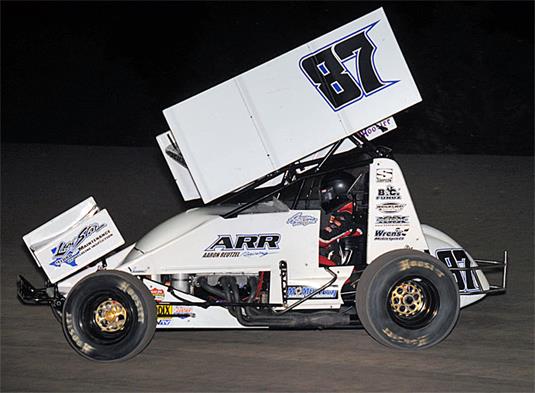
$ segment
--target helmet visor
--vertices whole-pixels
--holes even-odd
[[[335,204],[336,194],[334,188],[335,187],[330,186],[320,190],[320,198],[321,206],[324,211],[329,212],[331,211],[334,204]]]

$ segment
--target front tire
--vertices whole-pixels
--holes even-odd
[[[82,356],[95,361],[108,362],[124,360],[134,357],[146,347],[153,337],[157,323],[155,301],[147,288],[139,279],[125,272],[111,270],[109,271],[99,271],[88,276],[78,282],[69,293],[63,309],[63,329],[67,340],[73,349]]]
[[[454,277],[445,265],[435,258],[423,252],[412,250],[395,250],[382,255],[372,262],[364,271],[357,285],[356,303],[358,316],[366,331],[377,341],[387,346],[402,349],[418,349],[427,348],[437,344],[446,338],[453,329],[458,319],[460,308],[460,301],[458,287]]]

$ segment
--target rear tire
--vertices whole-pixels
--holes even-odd
[[[445,265],[430,255],[419,251],[402,249],[385,253],[372,262],[364,271],[357,285],[356,303],[358,316],[366,331],[377,341],[386,346],[403,349],[418,349],[427,348],[437,344],[446,338],[453,329],[458,319],[460,308],[460,301],[458,287],[454,277]]]
[[[134,357],[146,347],[153,337],[157,323],[156,312],[156,305],[153,297],[147,288],[139,279],[125,272],[111,270],[97,272],[87,276],[78,282],[69,293],[63,309],[63,328],[66,339],[74,350],[83,357],[100,362],[108,362],[124,360]]]

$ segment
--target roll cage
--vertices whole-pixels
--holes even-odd
[[[225,204],[241,200],[247,202],[239,202],[239,206],[222,215],[223,218],[232,218],[259,203],[273,196],[279,197],[282,192],[296,186],[297,190],[290,205],[291,209],[296,209],[300,201],[304,199],[306,208],[308,208],[311,195],[314,188],[323,176],[330,173],[369,165],[374,158],[391,158],[391,149],[383,146],[376,146],[357,135],[353,134],[326,147],[328,150],[324,157],[304,161],[300,160],[285,166],[264,176],[245,186],[234,193],[214,201],[214,204]],[[354,144],[355,148],[335,156],[335,154],[346,140]],[[282,177],[277,185],[261,188],[261,186],[277,178]],[[312,179],[303,199],[300,198],[304,192],[307,181]]]

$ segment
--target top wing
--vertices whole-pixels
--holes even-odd
[[[164,114],[188,173],[182,171],[176,182],[189,200],[198,195],[207,203],[239,188],[262,176],[320,150],[332,143],[376,123],[420,101],[420,95],[382,8],[381,8],[255,68],[164,110]]]

